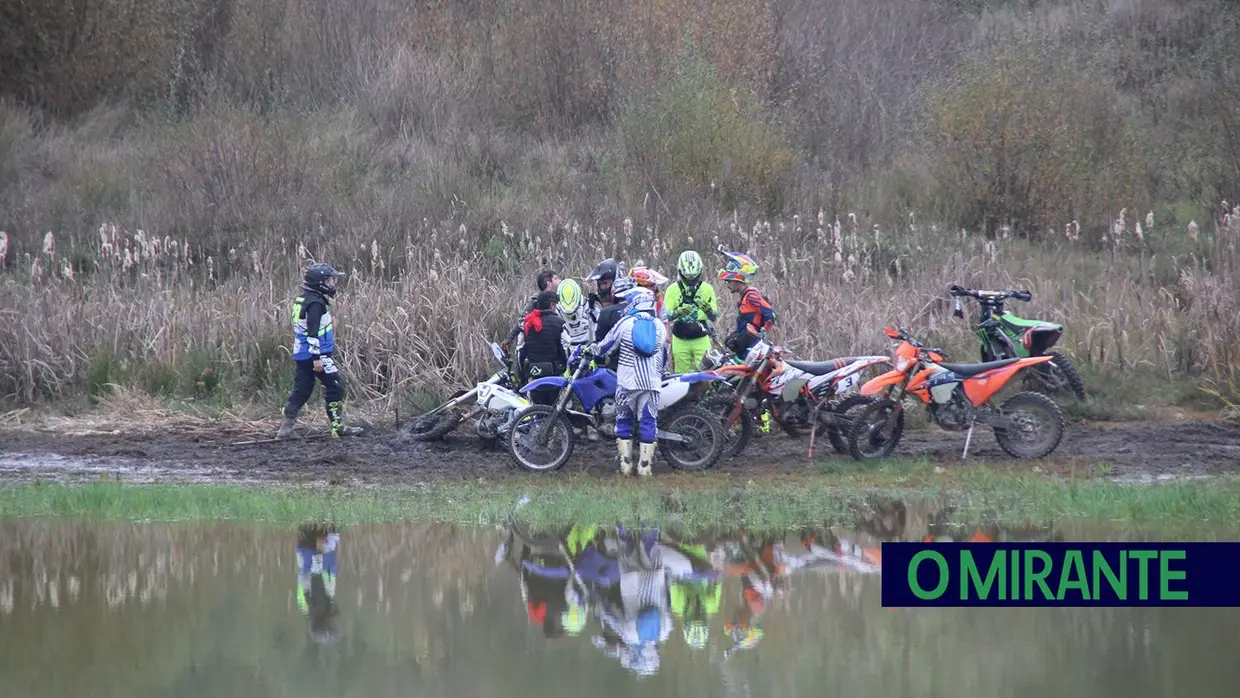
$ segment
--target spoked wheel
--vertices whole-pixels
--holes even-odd
[[[659,439],[659,450],[673,468],[685,470],[705,470],[716,464],[722,454],[725,443],[725,433],[714,413],[698,407],[688,407],[675,411],[663,430],[687,440],[683,442],[664,439]]]
[[[752,415],[747,411],[742,409],[735,423],[729,428],[724,425],[735,404],[735,396],[730,393],[718,393],[702,400],[700,404],[701,408],[716,416],[719,421],[723,435],[724,443],[720,458],[729,459],[741,453],[753,437],[756,427]]]
[[[1061,441],[1064,433],[1064,422],[1061,409],[1052,399],[1038,392],[1022,392],[1011,397],[1001,405],[1000,410],[1003,415],[1019,423],[1017,428],[994,427],[995,439],[1004,451],[1015,458],[1028,459],[1042,458],[1055,450]]]
[[[872,403],[877,398],[857,394],[853,394],[844,399],[831,410],[832,414],[826,416],[836,422],[827,426],[826,434],[834,450],[838,453],[844,453],[849,452],[849,448],[847,435],[851,429],[853,424],[848,414],[854,408]],[[823,417],[820,413],[820,422]]]
[[[575,443],[575,436],[569,422],[552,407],[545,405],[534,405],[524,409],[518,416],[508,435],[510,453],[517,465],[526,470],[540,472],[556,470],[562,467],[571,456]],[[545,443],[539,444],[538,439],[545,426],[550,426]]]
[[[893,400],[884,398],[876,400],[868,404],[858,405],[850,409],[847,416],[852,423],[848,441],[851,454],[856,460],[872,460],[889,457],[898,444],[903,434],[905,419],[904,409]],[[888,433],[887,423],[895,410],[894,422]]]
[[[1028,390],[1050,394],[1072,395],[1082,402],[1087,398],[1083,380],[1070,360],[1065,356],[1059,353],[1050,353],[1054,366],[1045,363],[1036,365],[1027,370],[1024,379],[1025,386]]]

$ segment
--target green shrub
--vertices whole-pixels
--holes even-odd
[[[649,93],[632,96],[623,101],[617,121],[629,177],[648,178],[663,196],[689,196],[709,193],[726,208],[743,201],[772,210],[782,207],[791,178],[794,154],[783,138],[783,130],[753,93],[743,88],[727,86],[718,76],[713,66],[687,41],[670,75]]]

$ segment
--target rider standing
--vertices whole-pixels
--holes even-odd
[[[521,313],[521,319],[517,321],[511,329],[506,339],[501,343],[501,347],[507,351],[522,332],[525,317],[534,310],[538,296],[545,291],[556,289],[561,280],[557,272],[550,268],[545,268],[539,272],[536,278],[538,292],[529,298]]]
[[[627,307],[626,295],[636,286],[629,276],[621,276],[615,280],[611,287],[615,295],[615,302],[603,308],[599,314],[595,328],[595,342],[599,343],[603,341],[619,321]],[[615,354],[604,364],[614,372],[618,370],[619,354]]]
[[[577,281],[570,279],[561,280],[555,290],[558,296],[557,308],[564,321],[565,337],[568,351],[594,342],[594,322],[584,304],[581,289]]]
[[[638,472],[642,476],[650,476],[655,449],[661,384],[667,357],[667,330],[656,316],[656,298],[646,288],[635,288],[628,292],[628,307],[624,315],[596,348],[595,356],[605,357],[614,352],[619,354],[616,397],[616,426],[617,446],[620,456],[620,470],[623,475],[631,475],[633,471],[632,440],[635,422],[640,423]],[[645,322],[641,315],[649,316],[653,321],[653,353],[648,356],[638,352],[634,344],[634,330],[637,322]]]
[[[756,262],[748,255],[724,251],[721,245],[719,250],[728,260],[723,268],[718,271],[717,278],[726,282],[731,292],[738,297],[737,330],[726,339],[726,347],[742,360],[761,334],[771,330],[777,317],[769,300],[751,284],[759,268]],[[763,411],[758,420],[758,433],[770,433],[770,421],[767,412]]]
[[[523,374],[530,380],[562,374],[568,364],[563,340],[564,320],[556,309],[557,293],[548,289],[537,296],[534,309],[525,316],[522,327],[525,339],[519,358]],[[531,401],[537,404],[553,404],[559,388],[544,388],[531,392]]]
[[[711,347],[710,333],[719,314],[714,287],[702,280],[703,261],[696,251],[686,250],[680,255],[677,266],[678,280],[667,288],[664,300],[671,322],[673,370],[677,375],[698,370],[704,357]]]
[[[322,384],[332,437],[361,434],[362,429],[345,425],[342,418],[343,382],[333,358],[335,348],[333,318],[329,306],[337,288],[337,279],[346,275],[326,263],[316,263],[309,266],[305,272],[300,294],[292,303],[292,320],[294,339],[292,352],[296,367],[293,386],[283,410],[283,420],[277,433],[277,438],[286,438],[291,435],[300,411],[312,394],[316,378]]]
[[[603,309],[618,302],[617,294],[614,288],[614,281],[623,274],[618,262],[612,258],[608,258],[599,263],[585,280],[595,284],[596,291],[590,294],[587,299],[587,311],[596,323]]]

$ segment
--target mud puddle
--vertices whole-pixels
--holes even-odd
[[[201,482],[346,482],[359,484],[412,483],[438,478],[529,477],[516,469],[506,451],[483,451],[474,439],[461,435],[436,444],[399,443],[390,429],[373,431],[364,436],[333,441],[316,435],[276,443],[248,433],[217,431],[174,433],[120,428],[75,433],[0,429],[0,480],[86,480],[113,478],[141,482],[170,481]],[[1106,424],[1072,423],[1052,459],[1036,463],[1018,462],[1004,455],[988,430],[974,430],[968,462],[985,461],[999,467],[1154,482],[1240,470],[1240,426],[1220,421],[1171,421]],[[815,464],[807,463],[808,439],[794,440],[782,434],[772,434],[752,443],[741,456],[715,466],[718,475],[749,475],[811,472],[834,462],[846,469],[865,469],[846,455],[835,454],[825,439],[815,443]],[[894,456],[926,458],[945,468],[960,464],[965,434],[931,429],[909,430]],[[615,449],[608,441],[590,442],[582,440],[562,472],[587,472],[605,476],[614,470]],[[656,463],[656,472],[667,472],[666,463]]]

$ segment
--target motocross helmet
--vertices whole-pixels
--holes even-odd
[[[638,286],[623,293],[623,297],[627,303],[626,314],[630,315],[643,312],[655,313],[657,309],[657,300],[654,295],[649,289]]]
[[[654,290],[662,289],[669,281],[667,277],[654,270],[647,267],[636,267],[631,269],[629,275],[638,286],[648,288]]]
[[[620,266],[617,261],[612,258],[608,258],[598,264],[592,272],[585,280],[589,282],[608,281],[615,281],[621,274]]]
[[[614,296],[618,299],[622,298],[625,294],[636,287],[634,280],[628,276],[620,276],[613,281],[612,291]]]
[[[677,270],[681,279],[690,284],[694,283],[700,280],[703,269],[703,262],[699,254],[693,250],[685,250],[679,257],[677,265]]]
[[[574,279],[564,279],[558,285],[556,291],[558,295],[558,308],[563,316],[570,320],[575,319],[577,311],[581,307],[583,298],[579,284]]]
[[[334,296],[336,292],[334,279],[346,276],[346,274],[325,263],[316,263],[309,266],[304,273],[303,284],[307,289],[328,296]]]
[[[751,283],[759,268],[758,264],[749,255],[727,251],[720,247],[719,251],[727,260],[723,268],[718,271],[717,278],[723,281],[739,281],[747,284]]]

